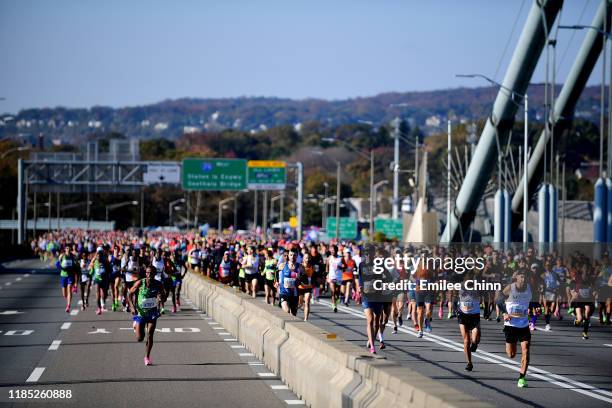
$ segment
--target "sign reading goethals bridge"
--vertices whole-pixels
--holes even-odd
[[[246,188],[246,167],[247,161],[243,159],[192,158],[188,159],[184,159],[182,165],[182,186],[184,190],[208,190],[221,191],[228,190],[232,191],[243,190]]]

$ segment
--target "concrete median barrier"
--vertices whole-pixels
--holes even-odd
[[[483,408],[489,405],[470,396],[377,355],[371,355],[363,349],[315,326],[262,302],[260,298],[254,299],[208,278],[189,273],[185,279],[185,293],[192,300],[198,299],[199,306],[237,338],[239,342],[261,359],[268,368],[283,379],[290,388],[311,407],[319,408],[352,406],[350,407],[468,407]]]

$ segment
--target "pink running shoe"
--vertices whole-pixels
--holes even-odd
[[[70,313],[70,306],[68,306],[70,305],[66,306],[65,312],[68,313]]]
[[[96,314],[99,315],[102,313],[101,309],[98,307],[96,310]]]
[[[147,357],[144,357],[144,364],[147,366],[151,366],[152,364],[151,359]]]
[[[443,308],[441,307],[439,307],[439,310],[438,315],[439,319],[442,319],[443,317]]]
[[[177,309],[174,305],[172,308],[172,313],[176,313]]]

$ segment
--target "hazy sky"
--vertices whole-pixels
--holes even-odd
[[[279,97],[341,99],[390,91],[431,90],[462,86],[483,86],[483,81],[454,78],[456,73],[482,73],[501,80],[533,0],[201,0],[197,1],[117,0],[0,0],[0,98],[0,112],[13,112],[30,107],[90,107],[94,105],[127,106],[152,103],[168,98],[197,97],[274,96]],[[561,31],[558,40],[559,81],[564,79],[583,39],[584,32]],[[590,24],[600,0],[566,0],[561,19],[563,24]],[[543,57],[533,80],[541,83],[544,78]],[[601,71],[595,70],[590,83],[599,83]],[[509,40],[509,49],[502,60],[502,53]],[[510,37],[517,15],[518,19],[514,35]]]

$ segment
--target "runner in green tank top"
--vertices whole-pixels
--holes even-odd
[[[150,357],[151,351],[153,344],[157,318],[160,316],[158,303],[165,301],[167,296],[162,283],[154,279],[155,269],[153,266],[147,266],[145,271],[146,277],[136,282],[130,290],[130,295],[136,294],[136,306],[132,301],[132,296],[128,297],[130,308],[133,312],[133,326],[138,342],[142,342],[145,338],[145,330],[146,332],[146,354],[144,358],[145,365],[152,365]]]
[[[74,269],[76,265],[76,260],[73,256],[70,250],[70,246],[66,245],[64,249],[64,253],[60,254],[59,258],[60,270],[60,280],[62,295],[66,301],[66,313],[70,312],[72,296],[72,286],[77,283],[73,282]]]
[[[270,248],[264,252],[265,254],[264,268],[262,274],[264,278],[265,302],[268,304],[274,305],[275,299],[275,286],[274,286],[276,279],[276,265],[277,263],[273,256],[273,250]]]

